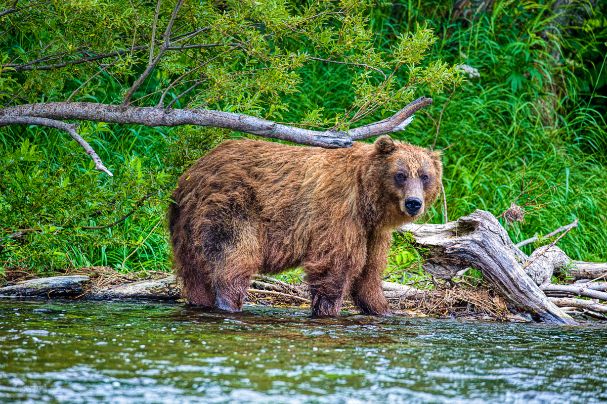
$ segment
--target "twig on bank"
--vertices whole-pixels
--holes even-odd
[[[537,260],[541,258],[547,252],[551,250],[551,247],[555,246],[560,239],[561,239],[570,231],[575,227],[577,227],[577,221],[578,223],[577,217],[574,222],[569,225],[562,227],[566,229],[564,230],[558,229],[548,234],[547,237],[551,237],[555,235],[560,231],[563,232],[557,236],[555,240],[543,248],[542,252],[532,257],[534,258],[529,260],[523,265],[523,269],[525,269],[535,262]],[[517,248],[519,246],[515,245]]]
[[[292,294],[288,294],[276,291],[270,290],[265,290],[252,288],[248,288],[248,293],[253,293],[266,294],[270,295],[283,297],[288,299],[291,300],[297,300],[304,303],[309,303],[310,301],[309,299],[301,297],[297,295]]]
[[[567,225],[562,226],[551,232],[542,237],[548,239],[560,233],[565,232],[565,234],[574,228],[578,227],[578,219],[576,218],[573,222]],[[520,242],[516,244],[516,247],[519,248],[535,242],[539,240],[539,236],[535,236]]]

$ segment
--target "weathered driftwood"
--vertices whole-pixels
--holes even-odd
[[[524,263],[523,268],[525,272],[537,285],[541,287],[544,285],[549,284],[554,273],[558,270],[566,267],[570,265],[571,259],[557,246],[550,244],[550,245],[539,247],[531,254],[528,260]]]
[[[19,282],[17,284],[0,288],[0,297],[39,297],[43,298],[62,297],[74,297],[91,300],[140,299],[175,301],[180,298],[180,288],[174,275],[163,278],[123,283],[117,285],[97,286],[89,276],[77,275],[40,278]],[[264,295],[279,297],[299,303],[309,303],[309,291],[305,284],[297,285],[292,285],[264,276],[260,276],[254,279],[249,290],[250,295]],[[389,298],[398,299],[422,299],[428,296],[426,292],[411,287],[388,282],[384,282],[383,287]]]
[[[0,288],[0,297],[41,297],[45,298],[60,297],[76,297],[84,294],[87,286],[90,280],[88,276],[77,275],[71,276],[63,276],[39,278],[18,282],[17,284]]]
[[[421,247],[429,250],[426,259],[427,263],[425,267],[431,274],[439,268],[441,274],[455,274],[464,269],[472,266],[481,270],[484,276],[496,289],[499,293],[517,308],[531,314],[541,320],[552,323],[575,324],[576,322],[549,300],[532,279],[523,271],[523,266],[528,259],[512,242],[505,230],[491,213],[478,210],[470,215],[442,225],[418,225],[412,224],[403,226],[401,230],[411,232],[417,244]]]
[[[591,300],[585,300],[574,298],[558,297],[549,297],[549,300],[554,303],[560,307],[568,307],[585,310],[598,313],[603,313],[607,314],[607,305],[597,303]]]
[[[585,279],[596,280],[600,279],[607,280],[607,263],[584,262],[582,261],[572,261],[572,267],[569,272],[571,276],[577,279]]]
[[[593,282],[586,280],[579,280],[574,283],[574,285],[583,286],[589,289],[597,290],[602,291],[607,291],[607,282]]]
[[[420,300],[428,298],[428,292],[410,286],[389,282],[383,281],[382,286],[385,296],[389,299],[412,300]]]
[[[152,280],[146,280],[123,284],[98,288],[94,287],[87,293],[86,298],[96,300],[119,299],[142,299],[165,300],[177,300],[180,296],[180,290],[176,283],[175,276],[169,276],[165,278]]]
[[[605,292],[587,287],[586,284],[576,285],[563,285],[549,284],[543,286],[542,289],[546,295],[551,296],[557,297],[562,296],[578,296],[585,297],[607,301],[607,292]]]

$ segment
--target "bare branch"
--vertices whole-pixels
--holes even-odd
[[[580,296],[607,301],[607,293],[605,292],[589,288],[585,284],[581,284],[584,286],[572,285],[564,285],[548,284],[541,287],[541,288],[547,296],[559,297],[560,296]]]
[[[422,108],[432,103],[432,98],[421,97],[406,106],[391,117],[387,119],[347,131],[353,140],[362,139],[383,134],[404,130],[404,128],[412,122],[413,115]]]
[[[183,97],[192,91],[198,86],[204,82],[205,80],[200,79],[202,80],[197,80],[189,87],[185,90],[179,94],[172,100],[171,100],[167,106],[167,108],[170,108],[178,101]]]
[[[157,0],[154,18],[152,30],[152,36],[150,46],[149,58],[148,65],[152,64],[154,59],[154,49],[157,25],[160,10],[161,0]]]
[[[120,56],[129,53],[146,49],[148,46],[133,46],[131,48],[105,53],[88,56],[80,59],[61,62],[59,63],[44,65],[38,65],[36,64],[50,59],[48,57],[40,59],[24,64],[8,64],[2,66],[4,67],[9,67],[17,71],[40,70],[50,70],[75,65],[87,63],[108,58]],[[59,56],[66,55],[64,53]]]
[[[567,225],[560,227],[542,237],[547,239],[555,236],[560,233],[564,232],[568,232],[574,228],[578,227],[578,219],[576,218],[573,222]],[[520,242],[516,244],[516,247],[520,248],[524,246],[535,242],[539,240],[539,238],[537,235],[535,236]]]
[[[0,126],[4,126],[13,124],[26,125],[37,125],[50,127],[67,131],[70,135],[86,152],[91,158],[95,164],[95,169],[102,171],[111,177],[113,175],[105,166],[100,158],[88,142],[81,137],[76,131],[76,125],[46,118],[30,116],[0,116]]]
[[[311,60],[319,61],[327,63],[347,65],[362,67],[366,69],[369,69],[378,72],[382,75],[384,79],[388,79],[385,73],[380,69],[376,67],[367,64],[361,63],[342,61],[335,60],[331,59],[327,59],[316,57],[308,56],[308,59]]]
[[[163,35],[163,42],[155,58],[151,58],[145,70],[133,84],[126,94],[122,105],[129,105],[133,95],[147,78],[161,59],[169,46],[170,46],[170,38],[173,26],[179,10],[184,0],[178,0],[174,8],[171,16]],[[152,56],[155,38],[155,30],[154,30],[152,39],[151,48],[152,48],[150,56]]]
[[[232,43],[225,44],[223,43],[212,43],[210,44],[191,44],[176,46],[169,46],[165,49],[168,50],[178,50],[195,49],[208,48],[226,46],[234,46],[238,44]]]
[[[203,27],[190,32],[188,32],[184,34],[178,35],[172,38],[171,43],[174,44],[178,42],[179,42],[190,39],[202,32],[208,31],[211,27]]]
[[[19,9],[15,8],[10,8],[0,11],[0,18],[6,15],[19,11]]]
[[[106,71],[108,68],[113,66],[118,62],[116,61],[112,61],[114,62],[104,65],[100,65],[101,68],[96,73],[92,75],[86,80],[77,88],[73,91],[72,92],[66,100],[66,102],[68,102],[83,88],[90,82],[95,78]]]
[[[184,78],[189,75],[195,72],[205,66],[211,61],[217,58],[219,54],[208,61],[193,68],[185,72],[178,77],[169,84],[164,90],[161,95],[159,102],[157,103],[157,107],[162,107],[164,104],[164,100],[169,91],[178,83]]]
[[[168,109],[153,107],[145,107],[123,106],[83,102],[54,102],[22,105],[0,109],[0,119],[13,119],[17,117],[37,117],[58,120],[81,120],[125,124],[137,124],[154,127],[161,126],[197,125],[224,128],[257,135],[264,137],[280,139],[302,144],[331,148],[351,146],[351,141],[393,132],[397,128],[402,128],[412,114],[424,106],[430,104],[432,100],[428,98],[420,98],[398,112],[394,116],[383,121],[347,131],[318,131],[294,127],[247,115],[212,110]]]
[[[575,282],[575,285],[583,286],[589,289],[597,290],[600,291],[607,292],[607,282],[603,281],[599,282],[597,282],[586,280],[579,280]]]
[[[42,2],[40,1],[30,1],[30,2],[27,6],[17,7],[18,3],[18,0],[14,0],[9,8],[0,11],[0,18],[10,14],[23,11],[32,8],[38,4]]]
[[[560,307],[572,307],[584,309],[599,313],[607,313],[607,305],[602,304],[589,300],[585,300],[574,298],[559,298],[549,297],[549,300],[555,304]]]
[[[577,279],[591,279],[595,280],[602,279],[607,279],[607,263],[595,262],[573,261],[573,268],[570,269],[570,275]]]

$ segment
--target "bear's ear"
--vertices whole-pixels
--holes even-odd
[[[394,142],[389,135],[381,135],[375,142],[375,147],[378,153],[381,154],[389,154],[393,152],[396,148],[396,146]]]

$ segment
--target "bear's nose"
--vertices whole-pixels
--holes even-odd
[[[405,207],[407,211],[410,215],[414,215],[418,213],[422,205],[422,200],[418,198],[414,197],[410,197],[405,200]]]

